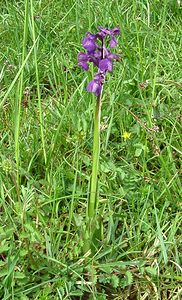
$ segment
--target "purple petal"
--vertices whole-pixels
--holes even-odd
[[[102,55],[101,51],[99,51],[97,52],[91,53],[89,56],[89,60],[91,63],[92,61],[94,65],[98,67],[99,67],[99,63],[101,59]]]
[[[111,35],[109,36],[118,35],[120,34],[120,28],[118,27],[116,27],[112,29],[110,29],[99,26],[100,27],[98,27],[102,34],[103,33],[105,35]]]
[[[101,39],[102,40],[105,38],[106,34],[107,33],[105,33],[101,31],[97,33],[97,38]]]
[[[100,72],[94,75],[94,80],[98,82],[99,84],[103,84],[104,83],[105,75],[106,74],[104,74]]]
[[[80,62],[84,61],[87,62],[88,60],[88,55],[86,53],[80,52],[78,55],[78,61]]]
[[[117,41],[113,36],[110,41],[110,47],[113,48],[119,43]]]
[[[90,34],[92,33],[87,33],[87,36],[83,39],[82,44],[85,49],[90,53],[95,51],[96,50],[96,46],[95,41],[96,40],[95,35]]]
[[[87,87],[87,91],[90,92],[94,93],[96,96],[99,96],[101,92],[102,86],[99,82],[93,79],[93,80],[88,83]]]
[[[107,56],[108,59],[113,60],[114,60],[118,61],[120,57],[120,55],[116,54],[114,54],[110,52]]]
[[[95,56],[90,56],[89,61],[90,62],[92,62],[97,68],[99,65],[99,61],[101,60],[94,57]]]
[[[117,27],[113,29],[112,32],[113,35],[119,35],[120,33],[120,29],[121,28]]]
[[[96,59],[101,59],[102,55],[102,51],[98,50],[100,51],[98,51],[93,54]]]
[[[112,34],[112,30],[108,29],[109,28],[104,28],[100,26],[98,28],[101,32],[102,33],[105,35],[111,35]]]
[[[86,35],[86,37],[90,38],[88,39],[96,40],[96,35],[89,32],[87,32]]]
[[[80,68],[81,66],[83,70],[87,71],[89,68],[89,66],[86,62],[83,61],[79,62],[78,66],[79,64]]]
[[[112,72],[112,60],[105,58],[107,59],[102,59],[99,64],[99,67],[100,71],[105,72],[109,71],[107,72]]]

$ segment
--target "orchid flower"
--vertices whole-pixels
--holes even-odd
[[[103,84],[105,80],[105,76],[107,72],[112,72],[113,68],[113,60],[119,60],[120,56],[111,52],[110,49],[106,48],[105,44],[108,36],[110,40],[109,44],[110,48],[114,48],[117,44],[117,40],[116,40],[115,36],[120,34],[120,29],[118,28],[111,29],[100,27],[99,28],[100,31],[94,34],[87,32],[82,42],[83,46],[87,53],[81,52],[78,55],[78,65],[85,71],[89,70],[89,62],[93,63],[98,69],[97,73],[94,76],[93,80],[90,81],[87,86],[87,91],[93,93],[98,97],[101,93]]]

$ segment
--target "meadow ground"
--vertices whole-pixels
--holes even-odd
[[[182,10],[181,1],[169,0],[138,1],[132,0],[101,1],[97,0],[39,0],[2,0],[0,4],[0,121],[0,299],[6,300],[51,299],[109,299],[174,300],[181,299],[181,282],[182,278],[180,262],[181,250],[181,159],[181,123],[182,117],[180,93],[182,85],[181,24]],[[121,32],[116,52],[122,54],[122,60],[114,65],[114,72],[107,76],[107,81],[104,87],[101,124],[101,146],[99,176],[99,189],[100,201],[98,212],[103,225],[103,237],[92,257],[82,253],[85,218],[92,162],[92,157],[94,96],[86,91],[86,84],[92,77],[94,70],[83,72],[77,65],[77,54],[82,51],[81,40],[87,31],[96,32],[98,26],[113,28],[119,25]],[[124,131],[131,134],[129,139],[123,137]]]

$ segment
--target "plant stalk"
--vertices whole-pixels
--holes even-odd
[[[18,87],[18,91],[17,100],[15,106],[15,153],[16,164],[17,168],[16,184],[18,196],[19,199],[20,178],[19,170],[20,168],[20,155],[19,140],[20,130],[21,110],[21,105],[23,94],[23,88],[24,70],[24,66],[26,50],[27,39],[28,29],[28,16],[29,2],[30,1],[26,0],[25,3],[24,23],[23,43],[22,48],[22,66],[20,78]]]
[[[100,146],[100,126],[101,110],[101,106],[102,90],[100,94],[97,98],[95,111],[94,124],[94,128],[93,147],[93,156],[92,173],[91,180],[90,195],[88,203],[88,208],[87,215],[88,213],[88,218],[91,219],[95,216],[98,203],[98,193],[97,189],[98,183],[98,170],[99,166]]]
[[[36,76],[37,94],[38,99],[39,115],[40,127],[40,131],[42,146],[43,154],[44,158],[45,166],[47,166],[47,157],[45,144],[44,129],[44,122],[42,109],[41,96],[40,86],[39,75],[38,63],[37,52],[37,47],[35,44],[34,51],[35,70]],[[32,27],[32,37],[34,44],[36,40],[35,26],[34,13],[33,0],[30,0],[30,7]]]

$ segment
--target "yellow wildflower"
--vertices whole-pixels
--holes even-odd
[[[126,131],[125,131],[122,136],[123,137],[125,141],[129,139],[130,139],[131,133],[130,133]]]

